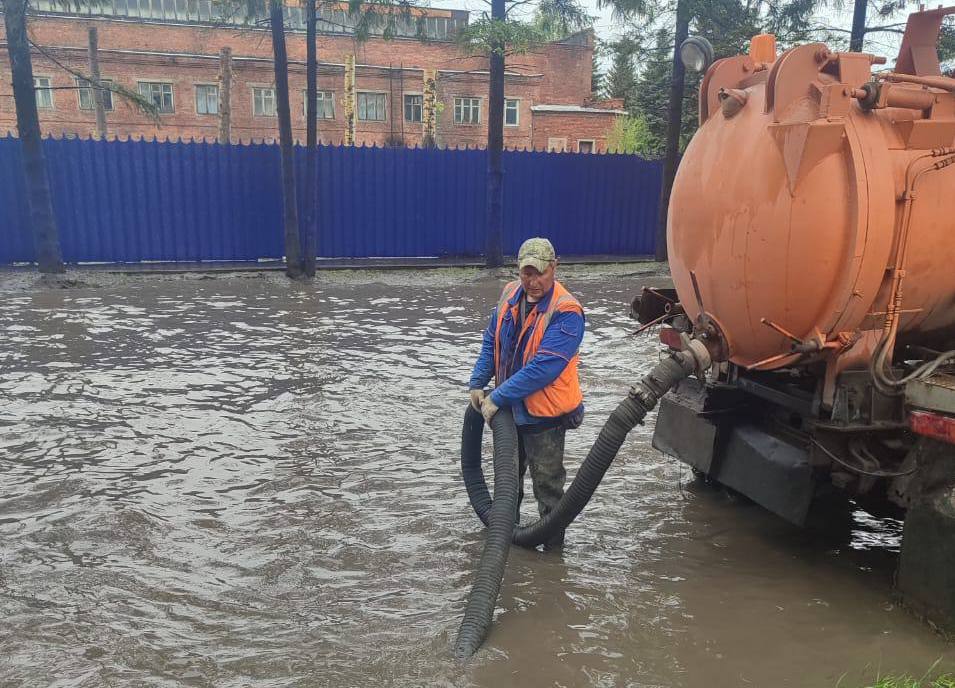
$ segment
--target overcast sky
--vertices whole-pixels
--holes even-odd
[[[594,26],[599,39],[607,41],[618,37],[623,29],[621,22],[613,17],[612,10],[605,8],[599,8],[597,0],[579,0],[589,13],[597,19]],[[894,61],[901,38],[898,34],[884,33],[873,33],[866,37],[865,51],[886,56],[890,61]],[[826,8],[819,17],[821,23],[847,30],[851,27],[852,13],[852,0],[842,0],[843,9],[833,8],[834,3],[828,3]],[[431,0],[430,6],[452,9],[467,9],[476,15],[489,10],[490,4],[484,0]],[[918,2],[909,2],[912,11],[917,11]],[[900,13],[895,21],[904,21],[905,14]]]

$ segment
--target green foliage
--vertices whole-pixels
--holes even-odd
[[[646,52],[644,67],[637,80],[632,106],[628,108],[630,113],[645,120],[649,130],[650,139],[647,154],[651,157],[660,157],[665,153],[668,110],[672,64],[671,60],[673,39],[670,31],[660,28],[655,36],[653,49]],[[681,148],[685,147],[696,128],[696,99],[692,96],[699,80],[699,75],[687,74],[684,97],[680,142]]]
[[[471,55],[487,55],[493,52],[508,55],[526,53],[530,48],[547,40],[546,36],[535,24],[511,20],[496,20],[485,16],[471,23],[457,34],[458,43]]]
[[[511,18],[494,19],[485,15],[474,21],[458,33],[457,40],[470,55],[486,55],[492,52],[502,52],[506,55],[526,53],[533,46],[561,39],[592,25],[593,17],[585,13],[575,0],[540,0],[531,21],[527,22]],[[508,4],[513,8],[518,0],[508,0]]]
[[[543,39],[547,41],[553,41],[562,39],[578,31],[592,26],[594,18],[586,13],[575,0],[540,0],[534,14],[532,23],[540,32]]]
[[[373,33],[378,34],[387,41],[397,36],[399,24],[410,22],[412,15],[411,11],[417,4],[410,0],[400,0],[396,2],[386,2],[382,0],[348,0],[348,17],[357,18],[354,30],[356,39],[360,41],[367,40]],[[423,17],[417,21],[419,38],[425,37]]]
[[[941,28],[938,49],[939,57],[942,63],[948,64],[950,69],[955,58],[955,21],[951,16],[946,18]]]
[[[605,76],[600,66],[601,61],[605,52],[605,44],[599,40],[595,42],[592,58],[591,89],[591,96],[597,99],[602,98],[604,89]]]
[[[623,97],[629,113],[646,121],[650,134],[648,154],[662,154],[666,133],[673,54],[674,4],[669,0],[605,0],[628,25],[626,35],[613,46],[613,66],[608,76],[607,94],[613,97]],[[766,0],[762,2],[749,2],[745,0],[680,0],[688,5],[690,20],[690,34],[705,37],[712,43],[717,58],[745,52],[751,36],[765,32],[775,33],[781,50],[812,38],[813,15],[823,0]],[[682,150],[697,128],[697,94],[702,75],[688,72],[686,75],[680,140]],[[631,77],[635,66],[636,75]]]
[[[611,67],[607,74],[605,88],[606,95],[611,98],[623,98],[625,108],[632,109],[637,92],[637,79],[633,61],[633,57],[636,46],[631,40],[625,38],[610,44],[612,59]]]
[[[659,153],[659,142],[653,137],[645,120],[639,117],[626,116],[617,118],[607,135],[607,152],[614,153],[639,154],[644,157],[657,157]]]
[[[944,674],[932,680],[928,680],[924,677],[920,679],[915,678],[909,675],[889,675],[881,677],[874,683],[865,686],[865,688],[955,688],[955,675],[949,674]]]
[[[896,675],[890,674],[882,676],[880,671],[874,683],[866,682],[864,688],[955,688],[955,674],[949,673],[938,674],[933,680],[929,678],[936,670],[943,658],[939,657],[919,679],[909,675]],[[843,688],[843,684],[846,674],[837,683],[835,688]]]

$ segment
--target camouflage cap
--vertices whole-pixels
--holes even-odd
[[[538,271],[543,272],[547,269],[548,264],[556,260],[556,254],[553,246],[548,239],[540,237],[527,239],[521,246],[518,255],[518,266],[519,270],[529,265],[535,267]]]

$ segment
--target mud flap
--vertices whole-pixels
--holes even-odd
[[[755,426],[743,425],[732,428],[721,459],[717,479],[722,483],[742,493],[768,510],[798,526],[805,526],[815,493],[815,485],[807,451],[778,439]]]
[[[955,536],[955,516],[951,512],[951,504],[946,510],[932,503],[920,503],[906,513],[898,577],[898,587],[904,598],[906,605],[938,626],[950,631],[955,630]]]
[[[710,474],[714,468],[713,461],[715,452],[717,427],[701,416],[705,394],[699,389],[687,389],[686,385],[681,385],[677,391],[669,393],[661,399],[652,440],[652,446],[665,454],[675,457],[706,474]]]
[[[926,489],[906,512],[897,582],[905,604],[937,626],[950,633],[955,632],[955,481],[953,475],[951,446],[925,439],[922,447],[923,455],[920,461],[923,475],[929,475],[937,481]]]
[[[742,424],[727,415],[722,421],[712,422],[703,411],[708,394],[703,389],[682,385],[677,393],[668,394],[661,402],[652,442],[655,448],[679,459],[721,483],[741,493],[768,510],[798,526],[806,525],[816,491],[816,487],[807,450],[779,439],[753,424]]]

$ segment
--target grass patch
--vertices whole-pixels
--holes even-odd
[[[864,688],[955,688],[955,675],[951,674],[944,674],[932,679],[925,678],[919,679],[908,675],[898,676],[889,675],[882,677],[874,683]]]
[[[929,678],[936,670],[941,661],[940,656],[919,679],[909,675],[896,675],[890,674],[878,677],[874,683],[866,683],[858,688],[955,688],[955,674],[949,673],[940,674],[933,678]],[[837,683],[835,688],[850,688],[842,683],[848,674],[844,674]]]

